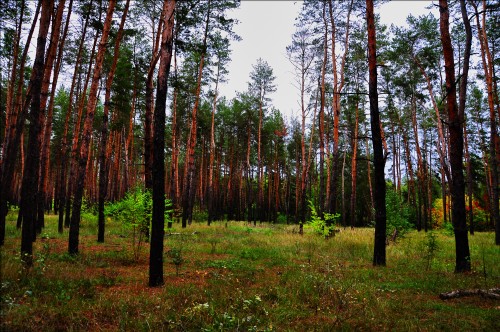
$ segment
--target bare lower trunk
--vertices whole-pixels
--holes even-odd
[[[378,106],[377,78],[376,57],[376,39],[375,22],[373,8],[373,0],[366,0],[367,12],[368,46],[369,82],[369,90],[370,110],[372,137],[374,156],[375,179],[374,190],[375,216],[375,240],[373,261],[373,265],[378,266],[386,266],[386,208],[385,201],[386,189],[384,167],[385,169],[385,158],[383,153],[380,116]]]

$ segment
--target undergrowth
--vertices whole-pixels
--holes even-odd
[[[454,274],[454,238],[441,231],[429,233],[410,231],[396,243],[387,247],[387,268],[372,267],[373,228],[341,230],[332,241],[317,235],[311,225],[306,225],[303,237],[293,231],[293,226],[259,225],[255,227],[243,222],[213,223],[211,227],[196,223],[184,230],[176,223],[166,237],[164,264],[165,285],[160,288],[148,288],[148,246],[132,248],[133,228],[123,229],[121,222],[108,220],[105,244],[96,243],[94,220],[82,220],[79,256],[67,255],[67,229],[62,235],[57,232],[57,216],[47,216],[43,238],[38,238],[34,244],[34,268],[24,271],[19,259],[20,231],[15,229],[15,218],[8,218],[6,243],[1,249],[1,328],[7,331],[51,331],[55,330],[150,331],[235,331],[428,330],[500,330],[500,314],[497,301],[478,297],[444,301],[438,298],[439,293],[457,289],[500,287],[500,250],[494,243],[494,233],[478,233],[470,237],[473,272],[465,274]],[[141,250],[135,257],[134,250]]]

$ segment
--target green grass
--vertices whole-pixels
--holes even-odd
[[[31,270],[23,270],[19,259],[20,231],[15,228],[15,215],[8,215],[6,244],[1,248],[1,327],[8,331],[46,331],[63,330],[86,331],[256,331],[407,330],[500,331],[500,303],[495,300],[473,297],[444,301],[439,299],[439,293],[457,289],[500,287],[500,248],[494,245],[494,233],[477,233],[469,238],[473,271],[466,274],[454,274],[454,238],[442,232],[436,232],[436,249],[429,264],[425,233],[412,232],[387,247],[387,267],[372,267],[373,229],[343,230],[327,241],[306,227],[303,237],[292,230],[294,226],[276,225],[260,225],[254,227],[242,222],[214,223],[211,227],[196,223],[186,229],[177,224],[165,238],[164,286],[152,289],[147,287],[148,273],[148,243],[142,245],[138,259],[134,258],[131,231],[116,222],[108,221],[105,243],[97,243],[95,219],[84,219],[82,223],[79,256],[67,255],[67,228],[63,234],[57,233],[57,217],[51,215],[46,217],[46,227],[34,243],[35,265]],[[179,249],[182,257],[178,275],[171,253]]]

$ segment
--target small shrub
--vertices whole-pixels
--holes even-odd
[[[113,218],[118,221],[122,222],[124,226],[132,231],[133,235],[132,246],[134,259],[138,261],[142,246],[146,236],[149,234],[149,230],[152,213],[152,196],[150,191],[143,191],[139,186],[133,190],[127,193],[123,199],[117,202],[111,203],[105,206],[105,215]],[[165,228],[170,221],[171,221],[172,209],[170,200],[165,199]]]
[[[311,219],[309,220],[309,224],[313,229],[316,234],[321,235],[327,238],[335,234],[335,225],[340,216],[340,214],[323,213],[323,219],[318,215],[315,209],[313,202],[309,200],[309,204],[311,211]]]
[[[412,225],[409,221],[410,211],[409,205],[404,202],[399,194],[392,188],[387,190],[386,197],[386,210],[387,222],[386,235],[389,237],[396,232],[400,237],[404,237],[407,232],[412,229]]]
[[[430,231],[426,233],[426,238],[424,243],[425,249],[425,257],[424,255],[426,262],[426,270],[430,270],[433,261],[438,250],[439,250],[439,246],[435,232],[431,231]]]
[[[167,254],[171,259],[172,263],[175,265],[176,269],[176,276],[179,276],[179,274],[181,266],[184,262],[185,261],[182,255],[182,249],[180,248],[171,248],[167,253]]]

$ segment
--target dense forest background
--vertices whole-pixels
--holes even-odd
[[[231,59],[231,49],[239,40],[229,13],[239,7],[239,1],[189,0],[176,2],[135,0],[41,1],[8,0],[0,5],[1,38],[0,145],[0,243],[5,241],[5,218],[10,208],[19,207],[18,227],[23,227],[22,252],[31,254],[31,243],[44,226],[44,212],[59,214],[59,232],[69,227],[69,253],[78,253],[78,228],[81,212],[99,213],[99,240],[104,242],[105,208],[139,191],[167,196],[169,204],[153,211],[143,232],[149,233],[149,221],[161,214],[181,221],[184,228],[193,221],[244,220],[255,224],[259,222],[303,224],[313,216],[325,220],[325,226],[364,227],[375,224],[378,176],[374,175],[373,125],[370,110],[366,3],[357,1],[305,1],[285,53],[295,68],[297,90],[290,91],[290,98],[299,100],[295,117],[287,117],[270,103],[275,87],[273,70],[264,59],[258,59],[248,77],[248,88],[231,101],[218,93],[228,74],[226,68]],[[428,15],[407,18],[407,26],[383,26],[375,15],[377,77],[381,139],[385,168],[387,234],[412,229],[458,228],[452,217],[453,157],[457,147],[450,132],[449,90],[446,55],[439,15],[445,1],[430,6]],[[499,245],[498,164],[500,160],[500,145],[497,128],[500,114],[498,79],[500,36],[498,3],[491,1],[464,0],[448,2],[455,91],[461,136],[467,232],[496,230],[496,240]]]

